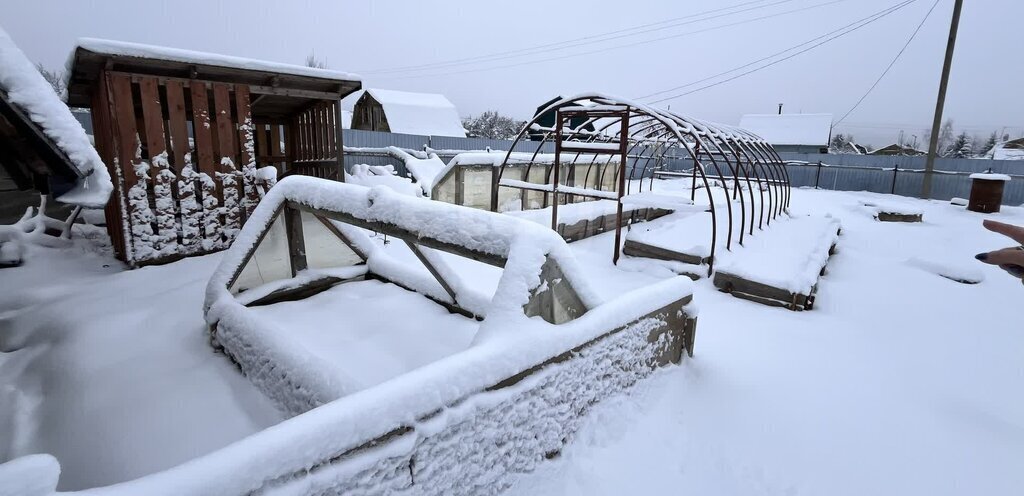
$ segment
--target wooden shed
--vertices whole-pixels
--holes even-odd
[[[279,175],[302,174],[343,181],[342,143],[340,99],[362,87],[358,77],[346,73],[153,46],[83,38],[69,60],[68,105],[91,108],[96,147],[115,181],[115,191],[106,209],[107,226],[119,258],[134,266],[172,261],[182,257],[212,252],[227,247],[265,191]]]
[[[457,109],[444,95],[379,89],[366,89],[354,104],[351,128],[355,129],[416,135],[466,137],[466,132],[462,125]]]

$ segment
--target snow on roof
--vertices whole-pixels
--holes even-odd
[[[997,144],[987,155],[986,158],[991,158],[997,160],[1024,160],[1024,149],[1018,147],[1021,140],[1019,139]]]
[[[377,89],[366,89],[365,91],[383,106],[391,132],[396,133],[424,135],[465,137],[466,133],[456,108],[444,95]]]
[[[968,177],[973,180],[978,179],[978,180],[1001,181],[1010,181],[1011,179],[1010,175],[995,173],[974,173]]]
[[[113,187],[105,164],[103,163],[82,126],[59,96],[4,30],[0,27],[0,89],[6,93],[9,101],[21,109],[68,158],[82,176],[73,189],[57,198],[58,201],[89,207],[100,207],[106,204]]]
[[[78,48],[101,54],[171,61],[184,63],[259,71],[345,81],[361,81],[361,76],[352,73],[288,64],[217,54],[128,42],[90,38],[82,38],[77,41],[76,48],[70,56],[73,57]]]
[[[798,145],[827,146],[830,139],[833,114],[747,114],[742,117],[739,126],[756,134],[772,145]]]

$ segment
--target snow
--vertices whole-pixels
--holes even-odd
[[[34,454],[15,459],[5,463],[0,463],[0,496],[46,496],[54,494],[60,473],[60,467],[58,462],[53,456],[45,454]]]
[[[817,282],[820,272],[828,262],[831,247],[839,242],[838,230],[841,226],[840,220],[827,216],[794,216],[790,218],[782,217],[775,220],[768,229],[747,238],[745,245],[728,252],[720,252],[716,266],[717,271],[785,290],[795,294],[811,295]]]
[[[978,180],[999,181],[1010,181],[1012,178],[1008,175],[1004,174],[992,173],[973,173],[968,177],[973,180],[978,179]]]
[[[773,145],[807,145],[824,147],[829,145],[833,114],[748,114],[741,117],[739,127],[747,130],[757,135]]]
[[[462,125],[457,109],[444,95],[380,89],[373,88],[363,90],[383,106],[389,128],[392,133],[434,136],[443,136],[466,137],[466,132]]]
[[[834,214],[843,218],[843,237],[820,284],[815,310],[797,313],[733,298],[714,289],[709,281],[679,282],[660,262],[630,258],[611,265],[612,234],[604,234],[568,245],[603,300],[627,295],[621,306],[648,305],[691,286],[701,310],[695,357],[638,383],[638,388],[592,407],[557,458],[519,464],[509,495],[673,494],[681,489],[702,494],[802,495],[923,494],[1014,494],[1024,483],[1020,469],[1024,374],[1019,363],[1024,341],[1019,324],[1020,282],[998,268],[973,262],[973,254],[1008,245],[1007,239],[980,227],[982,217],[1024,225],[1024,208],[1008,207],[987,217],[938,201],[907,200],[925,210],[926,224],[877,223],[868,215],[849,215],[860,203],[901,200],[871,193],[793,190],[793,216]],[[51,453],[61,462],[61,490],[128,483],[95,489],[91,494],[241,494],[258,489],[266,475],[303,471],[340,443],[394,425],[394,411],[404,410],[409,418],[543,355],[532,347],[571,346],[592,331],[625,318],[621,308],[597,308],[560,331],[531,319],[507,322],[516,331],[356,393],[286,421],[223,356],[211,352],[201,310],[204,284],[224,253],[131,271],[77,243],[73,249],[29,246],[26,266],[2,270],[5,284],[24,289],[0,296],[0,461],[34,453]],[[417,432],[353,461],[322,468],[277,490],[301,494],[340,480],[355,484],[366,480],[348,475],[368,468],[394,469],[395,482],[413,470],[417,481],[468,481],[514,458],[511,448],[545,446],[578,416],[561,417],[561,403],[539,416],[532,407],[560,383],[588,394],[595,385],[580,381],[592,372],[573,367],[506,394],[487,393],[440,411],[433,421],[414,424]],[[952,270],[974,267],[984,278],[979,284],[963,285],[922,268],[914,258]],[[503,437],[517,421],[532,426],[551,418],[542,438]],[[482,275],[459,269],[469,285],[479,287]],[[475,440],[487,448],[485,458],[470,458]],[[496,469],[490,475],[499,487],[508,482]],[[479,411],[481,422],[458,422]],[[364,493],[382,492],[380,486],[361,487]]]
[[[361,81],[361,77],[355,74],[345,72],[231,56],[154,45],[92,38],[79,38],[76,44],[76,49],[72,51],[71,58],[78,48],[101,54],[160,60],[202,65],[285,74],[326,79],[337,81]]]
[[[4,30],[0,26],[0,90],[6,93],[10,102],[22,109],[55,145],[66,154],[81,176],[74,188],[57,198],[60,202],[99,209],[105,205],[113,188],[108,171],[81,125],[49,84]]]
[[[902,215],[923,215],[924,210],[917,202],[892,199],[893,200],[870,200],[862,201],[861,204],[865,210],[877,217],[878,214],[883,213]]]
[[[477,321],[455,314],[420,296],[391,284],[369,280],[343,284],[312,297],[297,301],[251,309],[257,318],[276,328],[289,339],[297,342],[307,352],[337,370],[347,392],[359,391],[467,348],[479,325]],[[386,330],[380,327],[381,315],[388,315]],[[345,319],[336,319],[341,314]]]
[[[378,186],[386,186],[399,193],[414,196],[422,196],[422,189],[409,178],[398,176],[393,166],[389,165],[383,166],[379,166],[364,164],[356,164],[351,167],[351,171],[346,171],[345,176],[345,182],[368,187]]]

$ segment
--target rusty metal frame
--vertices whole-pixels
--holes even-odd
[[[644,180],[648,179],[647,190],[654,190],[654,171],[661,171],[667,159],[681,159],[693,162],[691,200],[695,200],[699,180],[706,193],[712,225],[711,252],[708,262],[708,274],[712,273],[719,242],[718,216],[722,213],[706,171],[709,166],[713,171],[711,178],[721,183],[725,200],[726,231],[725,249],[731,251],[734,233],[738,235],[738,243],[742,245],[746,236],[754,236],[756,223],[759,231],[789,209],[791,191],[788,173],[782,160],[770,144],[752,133],[735,127],[715,124],[639,103],[595,93],[561,99],[551,104],[525,125],[507,152],[492,184],[492,210],[498,210],[498,196],[501,188],[521,189],[523,209],[529,208],[528,192],[544,190],[544,206],[552,206],[552,226],[557,229],[559,204],[596,199],[574,192],[559,192],[560,184],[575,186],[580,179],[577,166],[587,167],[582,179],[583,188],[614,192],[618,200],[616,237],[621,239],[622,197],[645,190]],[[586,143],[608,143],[617,139],[620,144],[619,150],[607,150],[604,155],[619,155],[614,186],[605,184],[611,161],[600,160],[594,148],[583,152]],[[523,170],[521,181],[530,182],[533,165],[545,166],[544,183],[535,188],[501,183],[509,167]],[[511,160],[512,154],[531,143],[536,143],[530,161]],[[555,127],[545,129],[539,125],[540,116],[556,112]],[[554,153],[554,164],[537,162],[538,155]],[[623,115],[609,115],[608,108],[624,107]],[[578,125],[572,126],[563,109],[569,108]],[[735,223],[733,203],[739,201],[739,220]],[[562,142],[577,142],[580,146],[563,149]],[[618,242],[613,259],[618,260]],[[677,154],[679,149],[685,150],[681,157]]]

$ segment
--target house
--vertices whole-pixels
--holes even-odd
[[[892,144],[878,149],[868,154],[870,155],[883,156],[914,156],[925,155],[926,152],[904,145],[896,144]]]
[[[106,204],[113,188],[107,167],[94,148],[85,130],[60,97],[2,28],[0,28],[0,168],[4,169],[0,177],[0,183],[6,183],[0,202],[0,212],[7,221],[15,220],[10,216],[24,214],[27,203],[38,205],[39,197],[37,193],[50,196],[61,203],[75,207],[100,208]]]
[[[747,114],[742,117],[739,126],[759,136],[769,143],[779,152],[804,153],[828,153],[829,143],[831,139],[832,114]]]
[[[444,96],[436,94],[377,89],[365,89],[354,105],[351,129],[431,136],[467,137],[456,107]]]
[[[986,154],[985,158],[997,160],[1024,160],[1024,138],[1018,138],[1018,139],[1006,141],[998,144]]]

